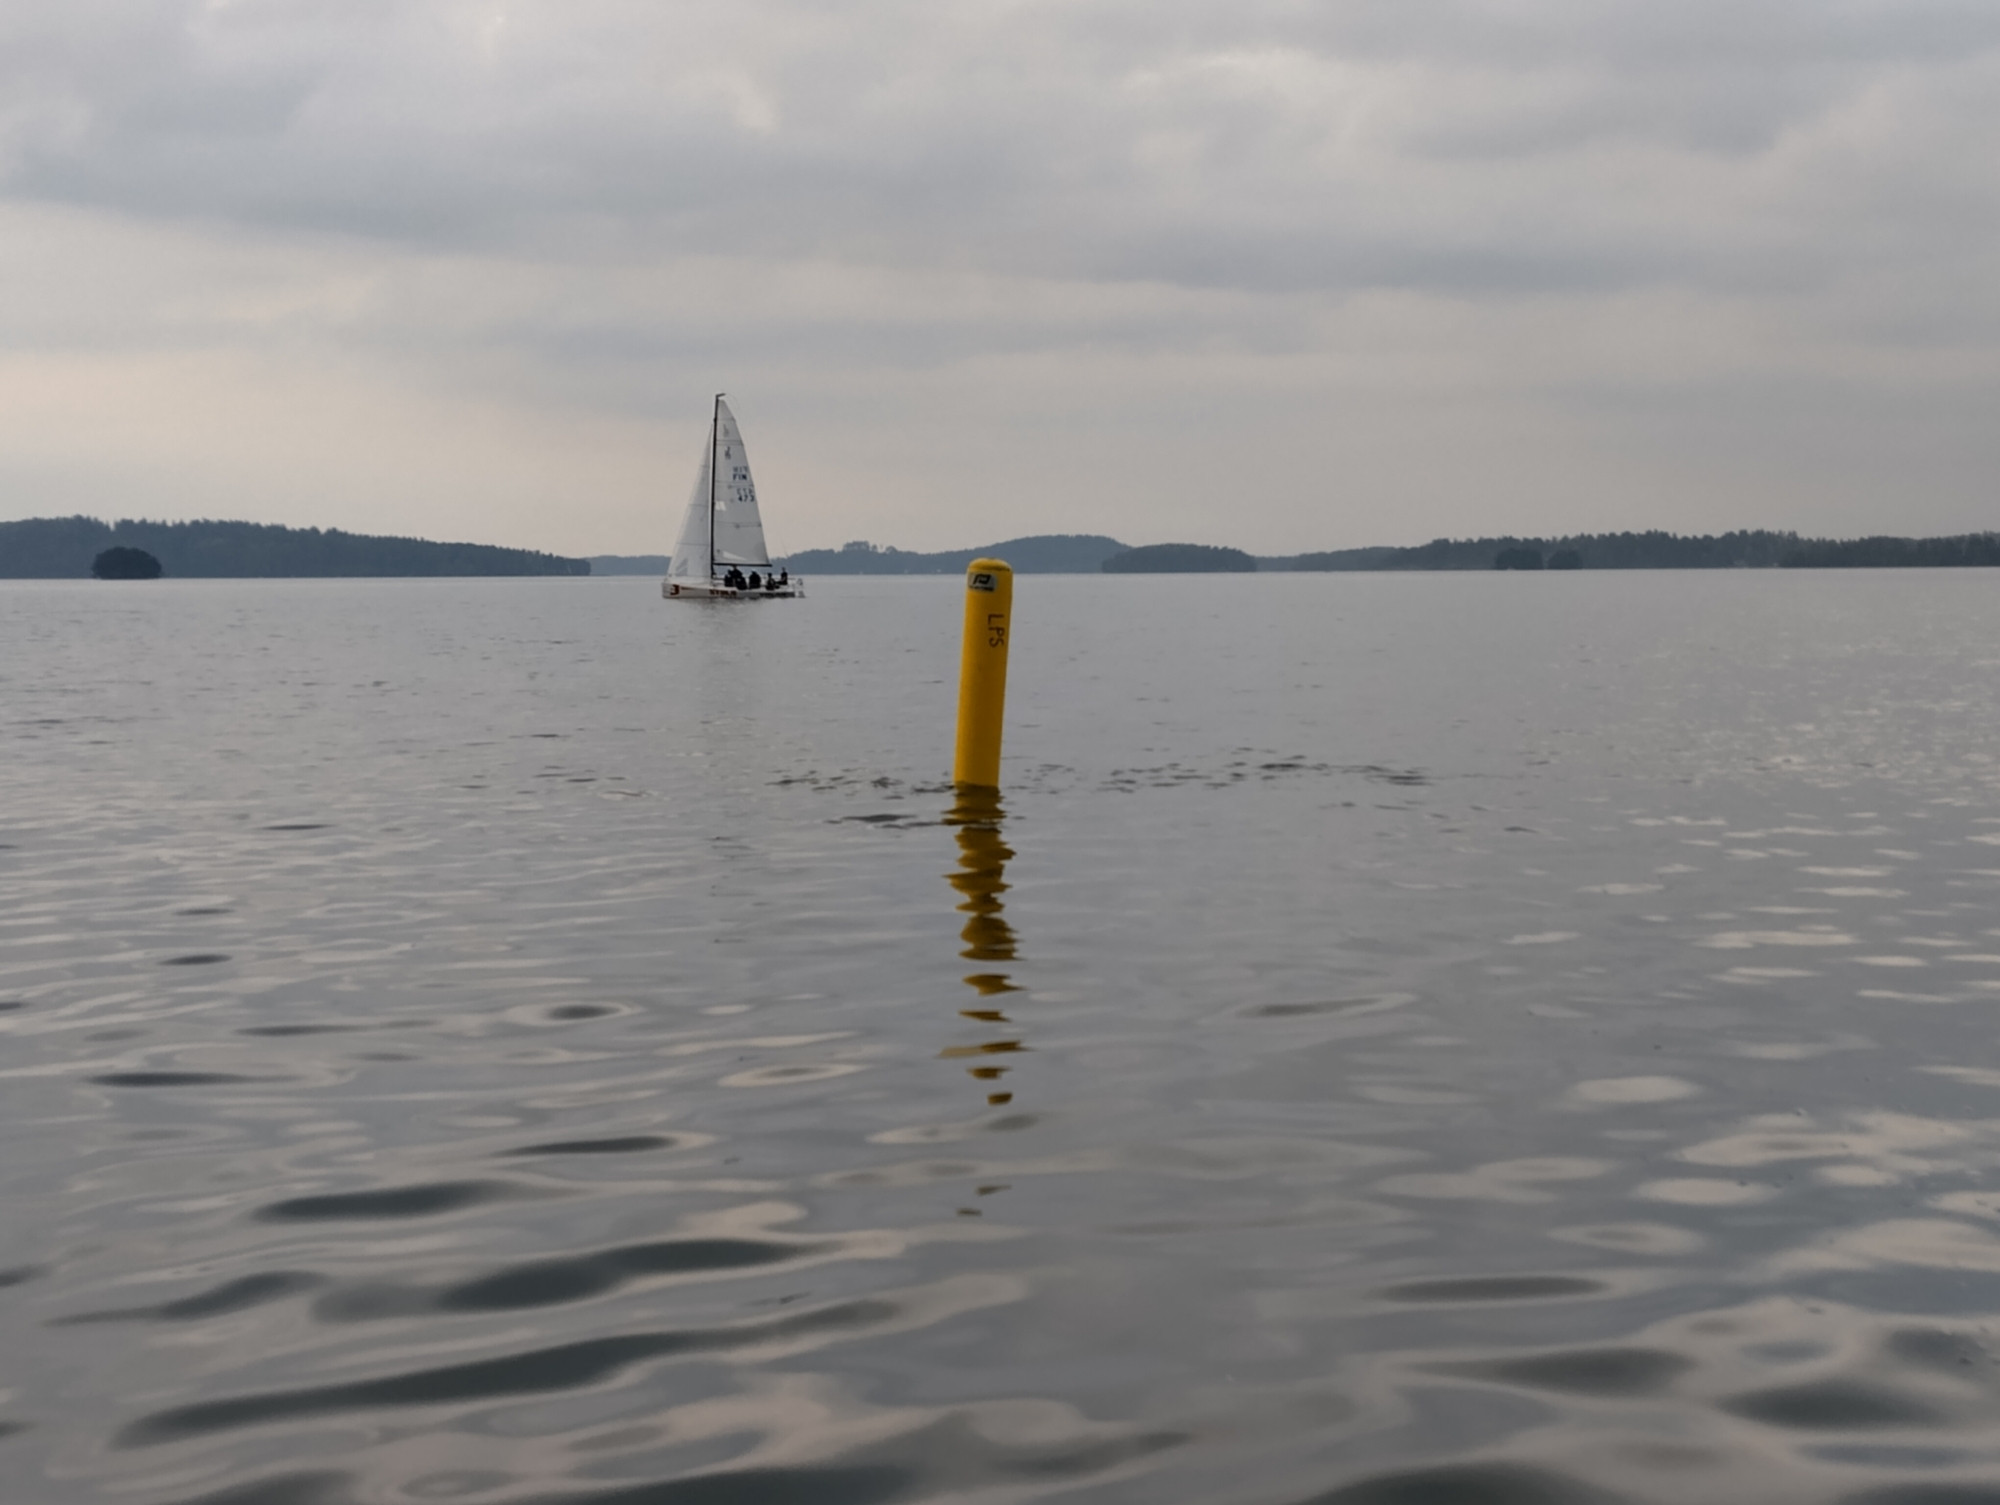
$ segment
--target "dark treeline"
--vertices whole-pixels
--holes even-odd
[[[1983,533],[1960,536],[1918,539],[1883,536],[1844,541],[1810,540],[1782,561],[1787,566],[1811,568],[2000,566],[2000,533]]]
[[[1816,544],[1788,531],[1742,530],[1715,536],[1687,536],[1657,530],[1640,533],[1573,535],[1554,538],[1493,537],[1457,540],[1439,539],[1425,545],[1403,548],[1372,547],[1259,560],[1260,569],[1271,570],[1492,570],[1504,554],[1510,561],[1506,568],[1519,568],[1529,552],[1543,557],[1566,556],[1559,568],[1632,569],[1767,568],[1804,563],[1803,552]]]
[[[94,558],[111,546],[139,549],[156,557],[168,578],[588,575],[589,562],[527,550],[226,521],[158,522],[124,519],[113,525],[80,516],[0,523],[0,578],[89,578]]]
[[[1259,569],[1305,571],[1553,569],[1652,569],[2000,566],[2000,532],[1922,539],[1879,537],[1852,540],[1809,539],[1792,532],[1744,530],[1713,536],[1655,532],[1577,535],[1550,538],[1491,537],[1459,540],[1441,539],[1414,548],[1373,547],[1259,559]]]

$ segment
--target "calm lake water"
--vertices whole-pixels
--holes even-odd
[[[734,608],[662,603],[653,580],[0,583],[0,1499],[234,1505],[860,1505],[896,1501],[1432,1505],[2000,1502],[2000,572],[1939,572],[1059,578],[1019,581],[1004,806],[956,811],[947,789],[961,585],[955,578],[816,580],[809,601]]]

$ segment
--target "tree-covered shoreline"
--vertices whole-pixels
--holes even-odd
[[[1684,535],[1655,531],[1532,537],[1443,538],[1414,547],[1373,547],[1258,559],[1260,571],[1403,571],[1540,569],[1623,569],[1970,567],[2000,565],[2000,532],[1933,538],[1874,537],[1854,540],[1813,539],[1789,531],[1741,530],[1718,535]]]
[[[79,516],[0,522],[0,578],[89,579],[94,558],[110,547],[137,549],[156,557],[168,578],[282,578],[588,575],[589,561],[520,549],[230,521],[159,522],[125,519],[111,525],[93,518]]]
[[[985,554],[1009,559],[1019,573],[1143,573],[1219,567],[1274,572],[1353,572],[1526,569],[1916,568],[2000,566],[2000,531],[1928,538],[1877,536],[1847,540],[1812,538],[1788,531],[1740,530],[1712,536],[1652,531],[1537,537],[1440,538],[1415,547],[1379,546],[1255,558],[1231,549],[1176,543],[1131,547],[1102,535],[1034,535],[969,549],[922,554],[855,542],[840,550],[804,550],[783,560],[795,574],[955,574]],[[79,516],[0,522],[0,578],[85,579],[97,557],[111,547],[139,550],[156,557],[168,578],[579,576],[593,574],[593,561],[527,550],[232,521],[159,522],[127,519],[113,524]],[[665,556],[603,556],[603,573],[650,574],[665,568]]]
[[[1500,568],[1519,568],[1523,554],[1574,554],[1585,569],[1779,568],[1808,542],[1795,533],[1744,529],[1719,535],[1679,535],[1659,529],[1650,531],[1540,537],[1507,535],[1460,539],[1441,538],[1419,546],[1342,550],[1260,559],[1260,569],[1293,571],[1491,570],[1503,556],[1510,561]]]
[[[855,542],[840,550],[803,551],[786,560],[795,574],[947,574],[960,572],[975,556],[991,555],[1008,559],[1019,573],[1152,573],[1214,568],[1227,556],[1231,569],[1265,572],[1331,572],[1662,569],[1960,567],[2000,565],[2000,531],[1935,538],[1874,537],[1851,540],[1809,538],[1792,531],[1738,530],[1716,535],[1682,535],[1663,530],[1537,537],[1507,535],[1435,540],[1415,547],[1377,546],[1282,556],[1250,556],[1206,545],[1167,543],[1130,547],[1098,535],[1039,535],[968,549],[923,554]]]

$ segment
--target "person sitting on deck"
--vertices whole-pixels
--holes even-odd
[[[789,585],[789,572],[788,567],[782,572],[782,577],[779,583],[785,585]]]
[[[754,591],[761,588],[762,581],[759,573],[753,570],[748,577],[747,585],[748,589]]]
[[[764,587],[767,592],[773,592],[778,589],[779,583],[777,575],[773,572],[768,574],[765,579]]]
[[[730,565],[723,578],[723,585],[733,588],[741,588],[745,582],[740,571],[735,565]]]

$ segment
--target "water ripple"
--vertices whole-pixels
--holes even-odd
[[[0,1035],[5,1035],[0,1436],[12,1498],[161,1505],[354,1505],[446,1499],[551,1505],[1008,1500],[1663,1505],[1686,1499],[1992,1505],[2000,1379],[2000,1124],[1988,1008],[2000,988],[2000,703],[1992,695],[2000,597],[1972,572],[1582,574],[1557,598],[1480,576],[1249,576],[1167,593],[1140,582],[1023,577],[1004,806],[947,786],[956,581],[835,581],[800,613],[671,612],[650,581],[196,582],[137,596],[48,581],[0,584]]]
[[[381,1285],[354,1288],[328,1294],[315,1303],[314,1314],[327,1321],[355,1321],[416,1314],[489,1312],[565,1304],[600,1296],[647,1277],[711,1274],[802,1261],[836,1245],[711,1238],[657,1241],[520,1264],[432,1290]]]

